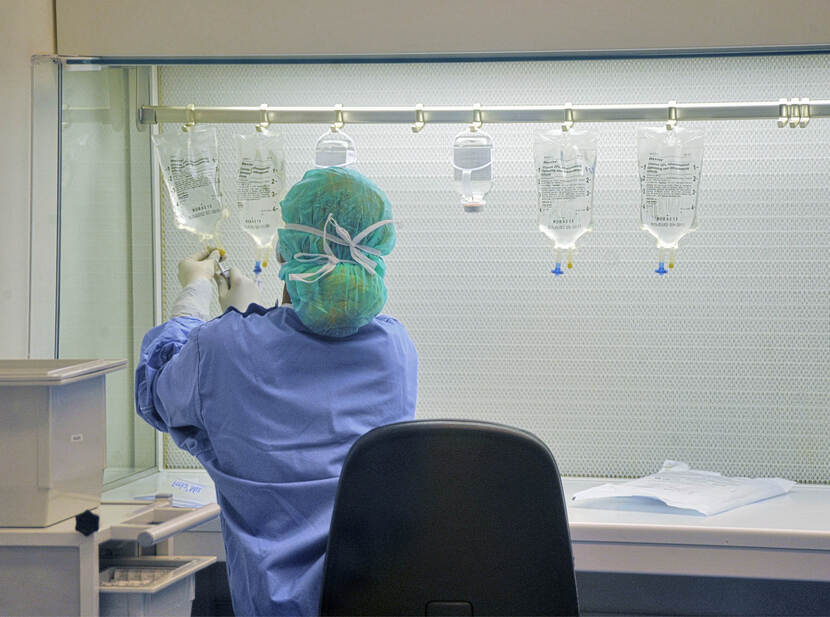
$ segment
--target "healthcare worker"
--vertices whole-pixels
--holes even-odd
[[[213,296],[214,262],[207,251],[181,262],[178,275],[184,287],[167,322],[146,333],[136,374],[137,413],[157,429],[168,432],[178,445],[198,458],[216,484],[234,612],[238,615],[318,615],[327,536],[340,470],[349,448],[359,436],[377,426],[413,419],[416,400],[418,357],[405,328],[392,317],[379,314],[386,300],[384,256],[394,248],[395,234],[389,202],[377,185],[353,170],[328,168],[311,170],[287,194],[281,206],[286,228],[279,231],[279,253],[284,263],[279,274],[287,286],[281,307],[262,308],[255,283],[231,269],[229,283],[217,276],[219,299],[225,314],[208,322],[209,303]]]

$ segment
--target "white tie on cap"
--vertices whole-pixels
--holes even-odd
[[[377,229],[385,225],[394,223],[391,219],[379,221],[369,226],[352,238],[348,231],[338,224],[331,213],[329,214],[322,230],[309,226],[297,224],[286,224],[285,229],[308,233],[322,237],[324,253],[296,253],[292,258],[297,261],[309,263],[320,262],[325,262],[319,269],[313,272],[301,273],[293,273],[289,275],[289,280],[307,283],[313,283],[332,272],[336,267],[338,263],[350,263],[361,266],[370,274],[375,275],[376,263],[367,256],[372,255],[380,257],[384,254],[374,248],[358,243]],[[330,246],[329,241],[349,247],[352,260],[340,259],[336,256]],[[330,222],[334,227],[336,235],[328,235],[328,229]]]

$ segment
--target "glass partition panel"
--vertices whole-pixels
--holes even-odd
[[[68,358],[127,358],[128,368],[107,377],[107,467],[104,480],[106,485],[155,466],[155,431],[134,413],[133,376],[141,337],[153,324],[153,266],[149,131],[136,129],[135,118],[136,89],[140,80],[148,80],[149,69],[91,66],[63,66],[62,80],[58,356]]]
[[[681,121],[679,125],[705,129],[706,139],[699,203],[699,230],[681,240],[676,267],[666,277],[657,275],[655,239],[639,228],[640,194],[636,130],[662,122],[576,123],[598,134],[593,231],[581,240],[573,268],[559,278],[550,273],[555,261],[551,245],[538,229],[533,140],[536,131],[551,129],[551,124],[483,122],[494,141],[493,185],[482,212],[464,213],[453,185],[452,143],[464,126],[430,122],[416,135],[407,124],[348,123],[344,128],[357,144],[356,169],[373,179],[390,197],[397,226],[397,246],[387,260],[388,311],[407,327],[419,353],[418,418],[466,418],[501,422],[532,431],[549,445],[565,475],[633,477],[655,472],[667,457],[731,475],[776,475],[804,482],[830,482],[830,174],[830,119],[814,117],[806,128],[777,128],[775,116],[764,120]],[[159,68],[159,97],[161,105],[315,107],[408,106],[415,122],[415,104],[470,106],[479,101],[486,106],[666,104],[671,98],[683,103],[777,101],[782,97],[830,98],[830,54],[794,55],[483,62],[174,65]],[[241,228],[233,199],[237,168],[234,135],[255,132],[250,124],[217,124],[221,182],[232,217],[222,225],[229,264],[249,273],[255,258],[253,244]],[[313,163],[315,141],[328,128],[321,124],[284,124],[274,127],[285,139],[287,183],[295,183]],[[194,249],[194,239],[176,228],[167,205],[162,212],[164,316],[179,292],[176,263]],[[199,463],[166,440],[165,465],[185,469]],[[264,300],[272,305],[281,293],[277,267],[263,272]],[[161,132],[180,131],[178,123],[161,124]]]

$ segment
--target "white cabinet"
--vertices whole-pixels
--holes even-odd
[[[112,540],[121,540],[132,545],[138,555],[138,545],[156,544],[157,555],[165,555],[164,562],[169,566],[176,561],[176,580],[166,583],[174,583],[217,561],[214,555],[200,557],[166,556],[173,551],[170,540],[176,534],[216,518],[220,508],[214,503],[195,509],[169,509],[167,501],[146,505],[135,503],[105,504],[95,510],[100,517],[99,530],[85,537],[75,529],[75,518],[44,528],[0,528],[0,615],[99,615],[99,545]],[[136,597],[130,600],[143,606],[152,603],[149,599]],[[106,602],[118,604],[117,599],[109,598]],[[170,586],[160,585],[159,592]],[[134,558],[128,565],[136,566]]]

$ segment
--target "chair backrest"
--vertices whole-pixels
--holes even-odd
[[[569,529],[559,473],[549,449],[535,436],[511,427],[481,422],[428,420],[389,425],[368,432],[355,443],[344,462],[332,518],[321,601],[321,615],[576,615],[578,607]]]

